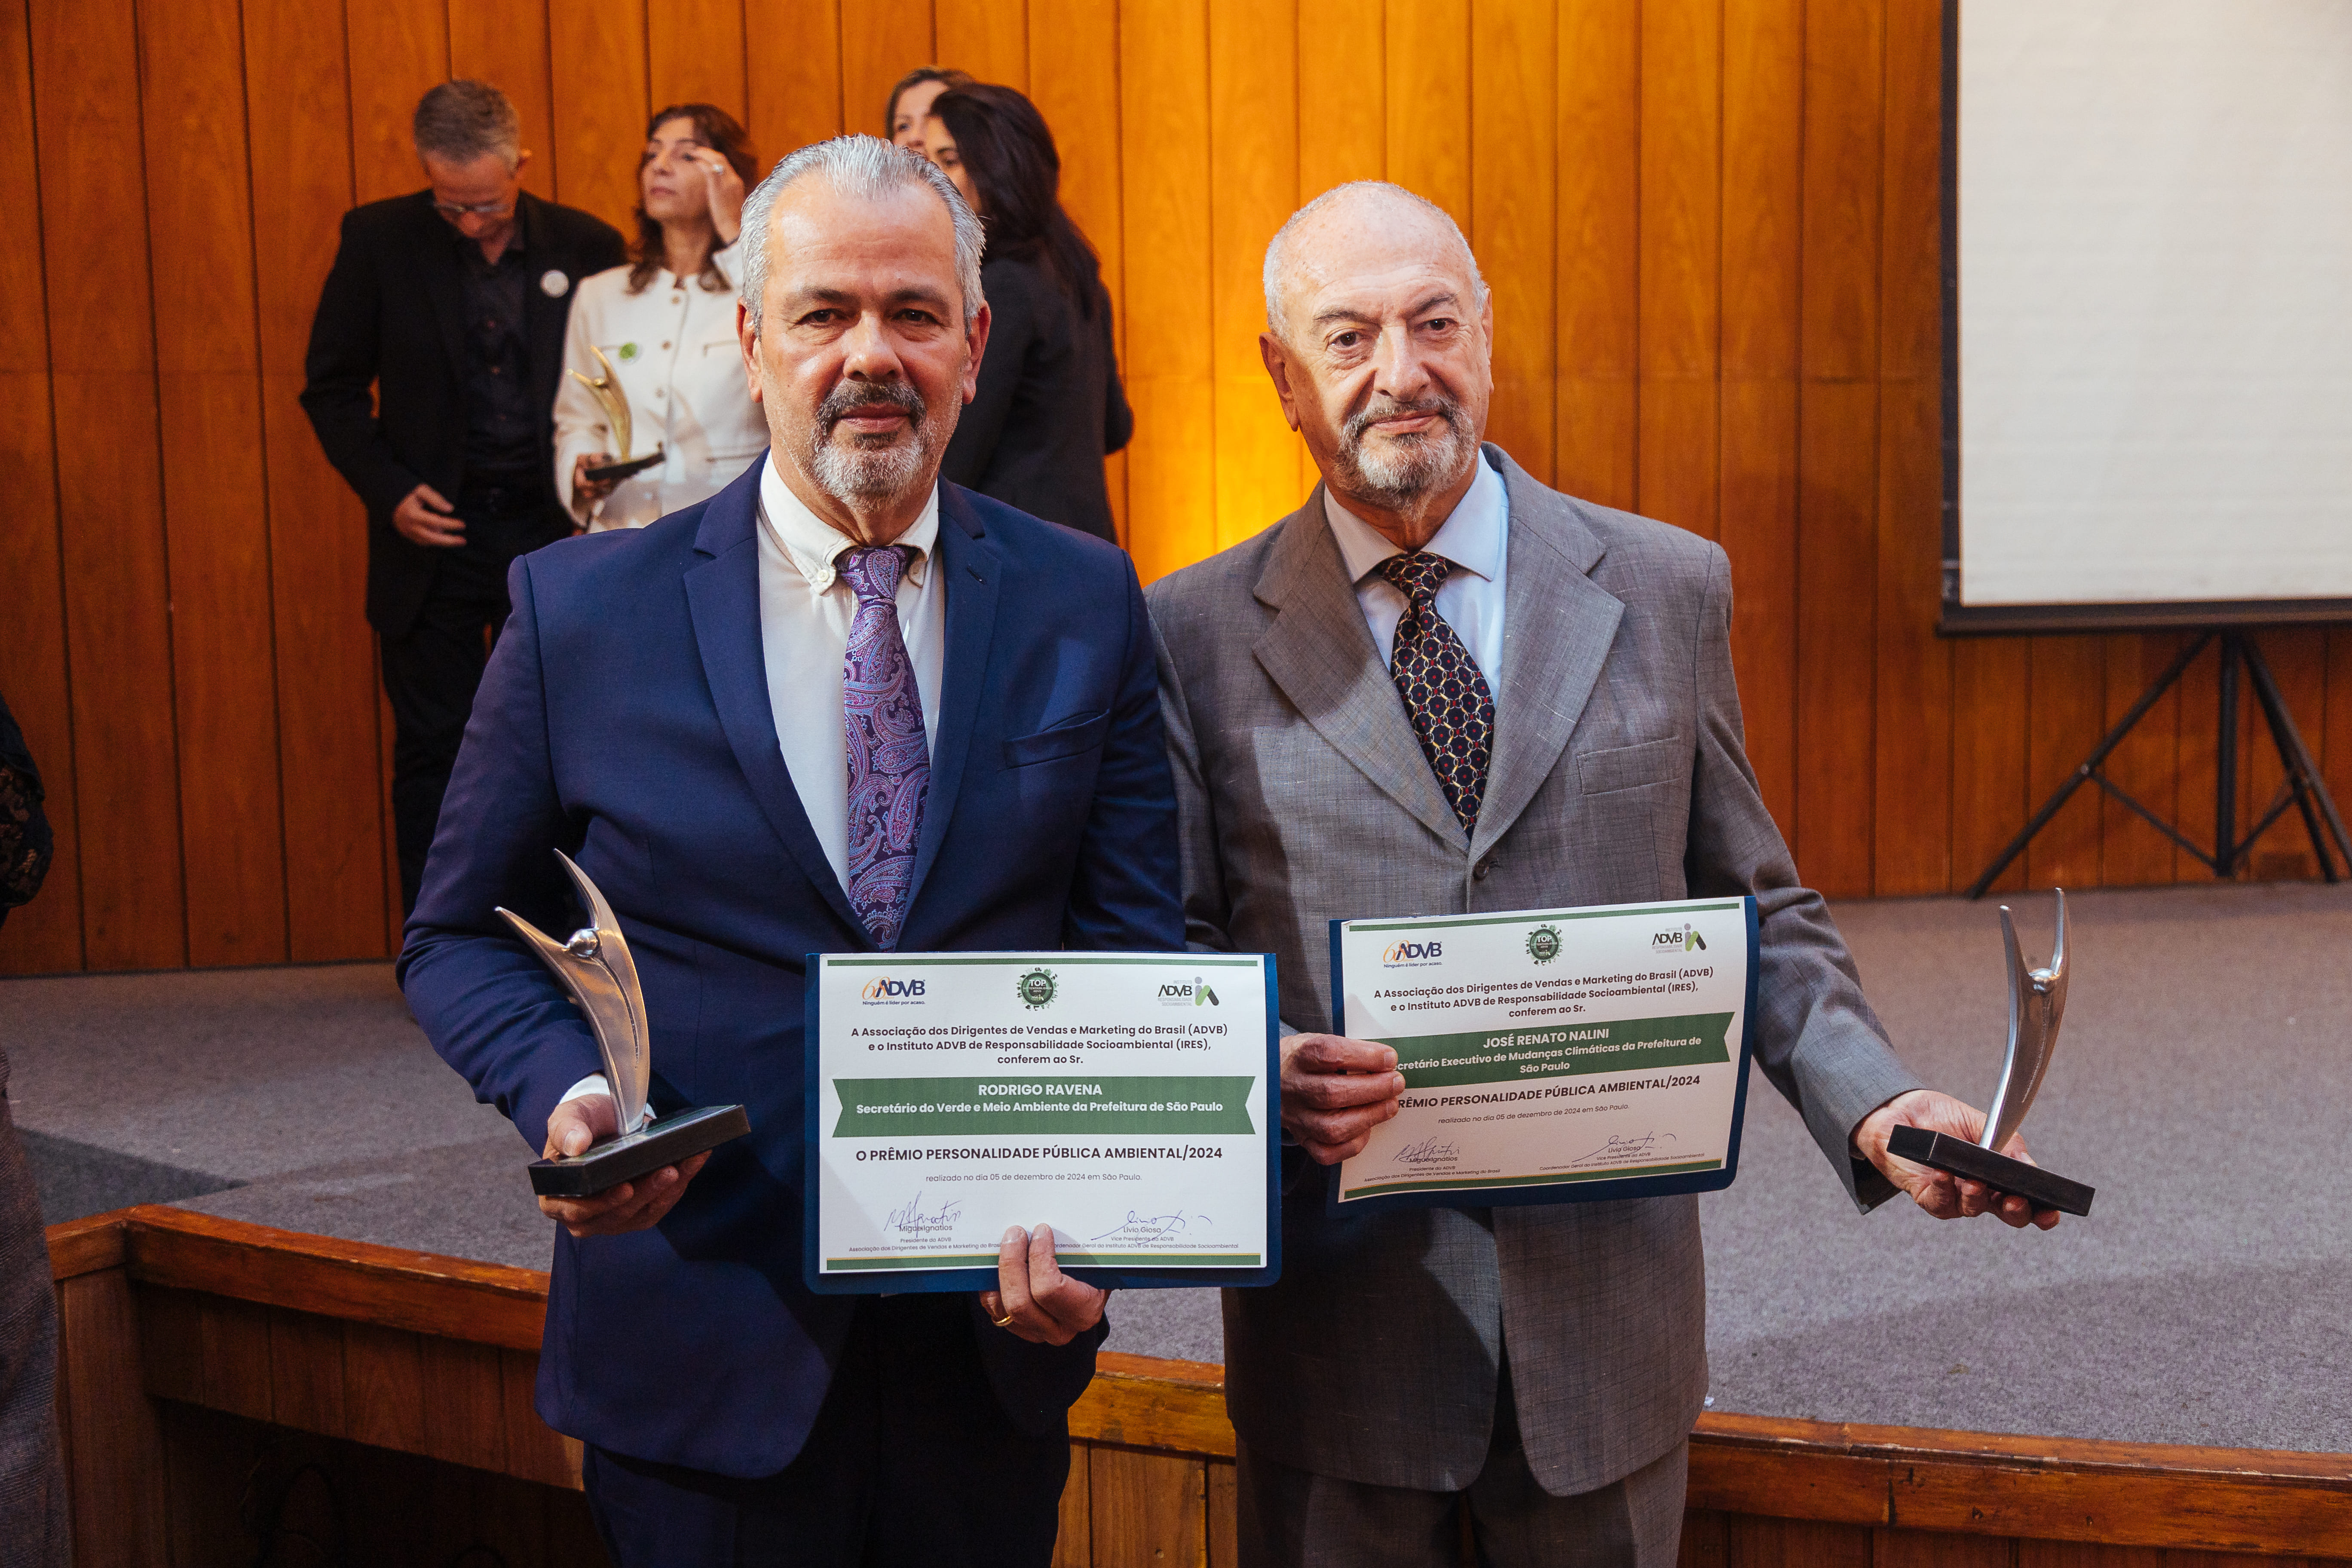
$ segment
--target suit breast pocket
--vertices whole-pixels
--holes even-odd
[[[1672,784],[1688,776],[1691,768],[1690,747],[1680,736],[1675,736],[1634,745],[1579,753],[1576,757],[1581,793],[1588,795],[1607,794],[1660,784]]]
[[[1004,765],[1011,770],[1092,752],[1100,747],[1108,732],[1111,715],[1106,710],[1066,718],[1048,729],[1003,742]]]

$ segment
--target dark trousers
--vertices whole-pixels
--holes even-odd
[[[1070,1453],[1066,1434],[1033,1438],[1013,1427],[989,1386],[976,1348],[970,1301],[960,1293],[871,1298],[861,1304],[814,1426],[796,1460],[774,1476],[747,1480],[635,1459],[591,1446],[583,1458],[583,1481],[599,1531],[618,1568],[719,1568],[723,1565],[790,1565],[798,1568],[1046,1568],[1053,1555]]]
[[[457,514],[467,523],[467,543],[437,558],[435,580],[412,626],[382,643],[383,680],[394,723],[392,803],[404,917],[414,911],[439,812],[489,649],[509,612],[504,579],[513,557],[538,542],[531,532],[544,529],[548,504],[527,486],[468,486],[456,500]]]

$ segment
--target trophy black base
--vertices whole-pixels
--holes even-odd
[[[1908,1125],[1895,1126],[1888,1142],[1889,1152],[1897,1157],[1957,1176],[1981,1182],[2002,1193],[2026,1198],[2034,1205],[2080,1216],[2088,1215],[2095,1189],[2057,1175],[2042,1168],[2006,1157],[1952,1136]]]
[[[627,479],[662,463],[667,454],[658,447],[653,453],[640,458],[592,466],[585,469],[583,475],[590,481],[599,483]]]
[[[649,1122],[636,1131],[600,1144],[575,1157],[535,1160],[529,1166],[533,1194],[544,1197],[589,1197],[673,1164],[748,1133],[750,1127],[747,1112],[740,1104],[689,1110]]]

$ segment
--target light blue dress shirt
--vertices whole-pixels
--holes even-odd
[[[1454,569],[1436,594],[1435,607],[1470,651],[1492,691],[1496,690],[1503,647],[1508,522],[1507,490],[1500,474],[1481,454],[1472,485],[1424,549],[1453,563]],[[1393,543],[1344,507],[1327,487],[1324,491],[1326,515],[1384,668],[1391,660],[1396,626],[1408,605],[1404,595],[1376,572],[1381,563],[1402,552]]]

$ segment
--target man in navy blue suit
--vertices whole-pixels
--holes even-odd
[[[585,1441],[584,1481],[604,1537],[619,1563],[1046,1563],[1067,1463],[1066,1409],[1090,1379],[1105,1297],[1055,1268],[1050,1228],[1007,1233],[995,1292],[819,1298],[802,1285],[803,955],[864,950],[1181,949],[1175,820],[1146,613],[1133,570],[1116,548],[936,480],[940,461],[987,342],[979,223],[931,164],[871,138],[840,138],[788,157],[746,205],[740,336],[748,375],[771,425],[772,452],[721,494],[650,526],[568,541],[515,563],[511,617],[482,681],[399,967],[404,990],[437,1050],[549,1154],[579,1152],[616,1130],[592,1035],[537,961],[496,923],[501,903],[553,931],[577,922],[553,853],[569,852],[609,898],[635,952],[651,1024],[655,1110],[741,1101],[751,1136],[588,1201],[542,1201],[560,1222],[536,1405],[553,1426]]]

